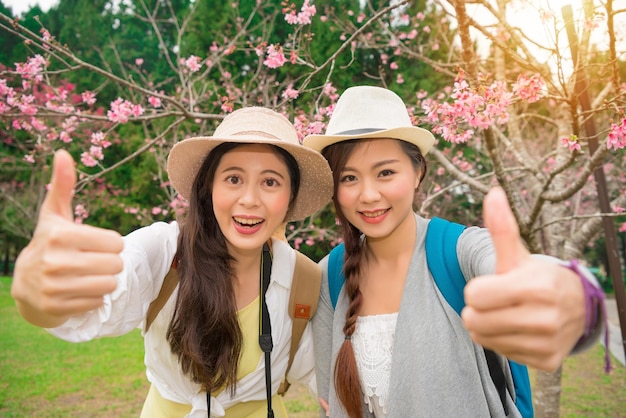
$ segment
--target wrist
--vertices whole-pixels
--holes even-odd
[[[596,326],[604,305],[604,293],[600,287],[594,285],[593,280],[593,276],[588,269],[582,267],[577,259],[574,259],[562,265],[577,274],[581,282],[583,289],[583,293],[585,304],[585,325],[582,338],[588,337]]]
[[[605,330],[605,366],[607,373],[610,368],[610,359],[608,355],[608,339],[607,320],[605,304],[605,296],[594,275],[585,267],[580,264],[579,260],[574,259],[560,264],[575,273],[576,273],[580,280],[582,287],[585,306],[585,316],[584,331],[574,347],[572,351],[574,352],[588,345],[590,337],[597,336],[599,328],[604,328]]]

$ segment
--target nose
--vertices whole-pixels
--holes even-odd
[[[361,183],[361,187],[360,192],[359,199],[361,203],[370,203],[377,202],[381,197],[380,193],[374,182],[370,180],[363,180]]]
[[[246,207],[253,207],[258,205],[259,199],[258,187],[254,184],[250,183],[243,188],[242,193],[239,199],[240,204]]]

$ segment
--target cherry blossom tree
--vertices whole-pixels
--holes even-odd
[[[219,6],[224,21],[208,40],[199,35],[209,16],[206,2],[188,2],[183,9],[167,1],[136,0],[117,11],[105,5],[101,11],[122,33],[133,33],[128,28],[132,19],[142,22],[146,43],[153,42],[158,51],[134,56],[132,49],[117,49],[113,33],[110,52],[89,60],[61,41],[42,24],[39,31],[30,30],[19,20],[0,13],[0,28],[18,38],[32,52],[24,62],[6,63],[0,70],[0,135],[4,148],[2,186],[3,228],[14,236],[29,238],[49,175],[50,157],[56,148],[68,148],[76,157],[80,178],[77,188],[75,214],[77,222],[96,222],[125,232],[156,220],[170,220],[187,205],[168,184],[165,166],[168,150],[177,141],[193,135],[210,135],[223,116],[240,106],[259,105],[275,108],[293,121],[301,137],[323,131],[340,92],[354,83],[383,85],[401,94],[415,123],[433,130],[439,143],[429,155],[430,173],[421,190],[418,211],[427,216],[443,216],[466,224],[482,223],[480,203],[488,188],[497,183],[505,189],[529,249],[565,258],[580,257],[588,244],[600,233],[602,216],[615,217],[620,233],[626,233],[624,220],[626,171],[626,91],[623,36],[614,21],[626,10],[614,10],[612,0],[586,1],[575,19],[579,47],[575,65],[568,45],[563,17],[547,1],[507,0],[442,1],[315,1],[235,3]],[[288,240],[319,258],[339,240],[331,207],[307,220],[286,226]],[[534,395],[538,416],[558,416],[560,374],[539,373]],[[612,213],[600,213],[593,173],[600,168],[606,174]],[[590,108],[582,110],[575,77],[585,73],[592,102]],[[88,74],[98,81],[83,89],[76,74]],[[522,12],[537,20],[535,26],[510,17]],[[593,136],[582,127],[592,118],[599,128]],[[536,26],[549,29],[550,38],[537,40]]]

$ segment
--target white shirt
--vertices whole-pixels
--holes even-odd
[[[359,374],[359,378],[365,402],[369,409],[376,417],[383,418],[387,417],[387,404],[390,382],[390,375],[393,352],[393,344],[398,313],[362,316],[357,317],[356,328],[352,336],[352,342]]]
[[[104,304],[101,308],[70,319],[62,325],[49,331],[57,337],[73,342],[88,341],[99,337],[122,335],[136,328],[142,328],[148,307],[158,294],[176,251],[179,230],[176,222],[169,224],[159,222],[135,231],[124,238],[124,249],[122,253],[125,268],[118,276],[118,286],[111,294],[104,296]],[[165,399],[193,406],[187,418],[206,417],[206,393],[202,392],[200,386],[183,373],[178,364],[178,358],[172,354],[165,336],[173,313],[177,292],[177,288],[152,324],[148,332],[144,334],[145,358],[148,379]],[[276,393],[286,371],[290,349],[292,323],[287,311],[293,272],[296,258],[295,251],[283,241],[273,240],[273,260],[270,284],[266,295],[272,327],[273,349],[271,354],[272,378],[272,394]],[[224,410],[240,402],[266,399],[264,358],[262,357],[255,371],[237,382],[237,393],[231,398],[228,388],[211,399],[211,416],[224,416]],[[289,374],[290,382],[300,382],[314,392],[316,387],[314,368],[313,341],[311,327],[307,325]]]

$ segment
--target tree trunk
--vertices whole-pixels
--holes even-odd
[[[562,367],[560,367],[554,372],[550,373],[537,370],[535,380],[535,386],[542,389],[538,391],[533,391],[533,400],[536,418],[552,418],[559,417],[560,411],[561,378],[562,372]]]

